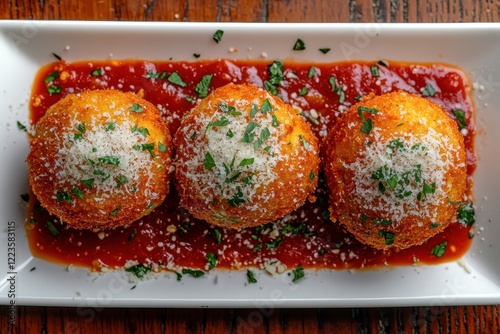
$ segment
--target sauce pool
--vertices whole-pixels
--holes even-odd
[[[176,270],[190,268],[204,271],[211,269],[216,258],[216,268],[236,269],[247,267],[266,267],[293,269],[300,265],[305,268],[356,269],[419,263],[434,264],[459,259],[470,247],[473,228],[454,222],[442,233],[433,237],[423,244],[398,252],[376,250],[360,243],[341,226],[328,220],[328,190],[320,178],[316,203],[308,203],[282,219],[259,227],[238,231],[216,228],[191,216],[179,206],[179,199],[173,187],[165,202],[151,214],[125,227],[98,232],[68,228],[40,206],[32,194],[29,207],[29,217],[25,225],[31,250],[35,256],[54,262],[88,267],[98,270],[103,267],[118,268],[139,264],[158,270]],[[289,63],[285,62],[283,66],[284,79],[277,88],[279,96],[286,102],[291,103],[310,123],[311,128],[320,140],[324,139],[338,116],[362,96],[372,92],[379,94],[397,90],[423,95],[440,105],[454,118],[453,110],[463,110],[467,124],[464,135],[468,159],[467,168],[469,196],[472,186],[472,175],[476,165],[473,143],[475,128],[467,78],[459,69],[441,64],[411,64],[391,62],[344,62],[328,64]],[[269,66],[274,62],[236,61],[225,60],[190,62],[122,60],[70,62],[59,61],[40,68],[34,83],[30,103],[32,124],[36,124],[50,106],[68,94],[90,89],[116,89],[135,92],[158,107],[170,130],[174,134],[184,113],[190,110],[197,102],[195,88],[205,74],[214,74],[208,92],[229,82],[240,83],[248,82],[262,88],[269,77]],[[433,247],[448,242],[446,251],[442,257],[431,254]],[[175,71],[186,85],[182,87],[171,75]],[[332,88],[332,76],[336,84]]]

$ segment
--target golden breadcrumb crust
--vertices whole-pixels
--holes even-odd
[[[301,206],[308,197],[313,200],[312,194],[317,185],[319,168],[318,141],[307,124],[290,106],[263,90],[248,84],[239,85],[229,84],[217,89],[186,115],[174,137],[174,143],[176,148],[175,177],[176,186],[181,198],[181,205],[198,218],[215,225],[237,229],[255,226],[270,222],[282,217]],[[250,122],[258,125],[244,140],[244,130],[248,131]],[[224,117],[227,124],[222,126],[212,126],[213,122],[220,122]],[[214,166],[206,163],[207,154],[214,158]],[[262,137],[267,130],[270,137]],[[267,111],[270,104],[273,111]],[[235,108],[228,111],[226,106]]]
[[[400,91],[376,96],[371,94],[345,112],[331,130],[325,144],[325,173],[331,194],[330,201],[331,220],[340,223],[360,241],[377,249],[402,249],[423,243],[429,238],[442,231],[454,220],[458,205],[450,203],[463,201],[466,188],[466,159],[463,137],[454,121],[436,104],[420,96]],[[371,123],[373,128],[369,132],[367,123]]]
[[[46,113],[36,125],[35,132],[30,142],[31,149],[27,159],[29,171],[29,179],[32,190],[44,208],[70,226],[79,229],[109,229],[128,224],[148,214],[163,202],[169,190],[169,170],[171,166],[171,139],[168,129],[157,108],[135,94],[111,90],[94,90],[66,96],[48,109]]]

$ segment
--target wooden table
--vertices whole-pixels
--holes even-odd
[[[346,309],[275,309],[270,316],[255,313],[253,309],[108,309],[96,310],[94,320],[79,315],[76,309],[47,307],[20,307],[17,311],[17,327],[8,327],[6,309],[1,310],[0,333],[225,333],[465,333],[500,333],[500,318],[498,305],[483,306]],[[500,0],[428,0],[424,1],[396,0],[348,0],[335,2],[331,0],[175,0],[171,1],[151,0],[100,0],[91,2],[74,0],[0,0],[0,19],[97,20],[178,21],[214,21],[269,22],[498,22],[500,15]]]

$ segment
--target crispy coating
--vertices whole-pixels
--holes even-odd
[[[181,198],[181,204],[196,217],[215,225],[237,229],[259,225],[276,220],[301,206],[308,197],[313,200],[312,194],[317,185],[319,164],[318,149],[318,141],[305,121],[294,112],[293,108],[265,91],[248,84],[239,85],[229,84],[216,90],[186,115],[175,135],[174,142],[176,148],[175,175],[176,186]]]
[[[114,90],[94,90],[66,96],[48,109],[46,113],[39,121],[30,142],[31,151],[27,157],[30,186],[43,207],[72,227],[80,229],[109,229],[128,224],[148,214],[163,202],[169,190],[169,170],[171,166],[171,139],[167,126],[161,118],[160,113],[152,104],[132,93],[125,93]]]
[[[464,201],[466,185],[466,158],[463,138],[455,122],[438,105],[420,96],[400,91],[376,96],[370,95],[344,113],[332,129],[326,142],[325,171],[329,188],[331,192],[330,204],[331,220],[340,223],[360,241],[379,249],[391,248],[397,250],[420,244],[443,230],[454,220],[459,205],[449,203]]]

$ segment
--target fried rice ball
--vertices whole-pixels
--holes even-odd
[[[266,91],[248,84],[229,84],[216,90],[185,115],[174,137],[174,144],[176,148],[175,173],[176,186],[181,198],[181,203],[193,216],[218,226],[238,229],[255,226],[270,222],[282,217],[301,206],[307,198],[314,200],[312,194],[317,185],[319,163],[317,139],[311,131],[307,123],[288,105]]]
[[[163,202],[169,190],[169,170],[171,166],[171,137],[158,109],[150,103],[132,93],[125,93],[114,90],[94,90],[66,96],[49,108],[36,125],[34,134],[30,141],[30,152],[27,158],[31,188],[43,207],[58,217],[69,226],[79,229],[110,229],[131,223],[148,214]]]
[[[325,171],[331,195],[330,204],[331,220],[341,224],[361,242],[379,249],[404,249],[424,242],[429,238],[442,231],[454,220],[458,206],[455,202],[464,201],[466,186],[466,158],[463,138],[455,122],[435,103],[416,95],[400,91],[376,96],[370,95],[344,113],[331,130],[326,144]]]

